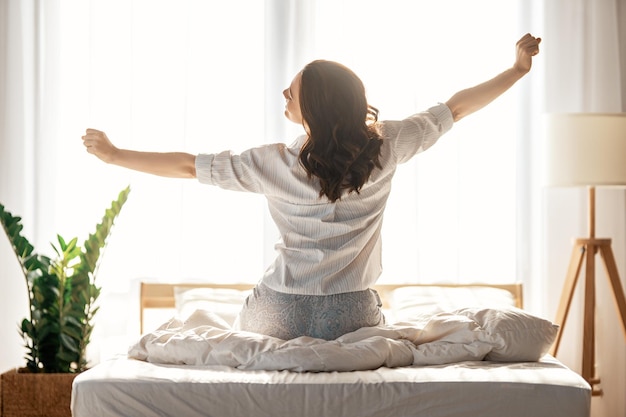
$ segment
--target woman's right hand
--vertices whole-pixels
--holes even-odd
[[[88,152],[96,156],[104,162],[141,172],[165,177],[178,178],[196,178],[195,163],[195,156],[191,154],[180,152],[156,153],[158,152],[143,152],[117,148],[113,145],[104,132],[94,129],[87,129],[85,135],[81,137]]]
[[[103,161],[107,163],[112,163],[118,150],[111,142],[104,132],[94,129],[86,129],[86,133],[82,137],[83,143],[86,148],[87,152],[96,156]]]

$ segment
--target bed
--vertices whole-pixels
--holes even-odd
[[[99,364],[74,379],[71,414],[75,417],[98,416],[220,416],[311,416],[356,417],[381,416],[444,417],[491,416],[578,417],[590,416],[591,388],[584,379],[544,352],[548,349],[543,345],[540,357],[535,360],[514,361],[488,360],[495,350],[481,360],[454,360],[434,365],[427,352],[412,349],[416,357],[424,353],[427,365],[386,366],[388,358],[371,369],[347,368],[343,370],[282,368],[268,369],[267,364],[276,364],[276,359],[251,362],[199,364],[192,362],[180,364],[120,357]],[[519,315],[523,306],[522,285],[419,285],[402,284],[377,286],[387,317],[401,324],[411,317],[449,317],[446,312],[461,305],[471,305],[474,311],[514,311]],[[143,282],[140,291],[140,311],[142,326],[150,313],[159,310],[170,310],[180,326],[193,321],[204,311],[215,312],[228,326],[236,311],[233,306],[250,291],[251,285],[171,284]],[[349,362],[352,356],[364,357],[375,354],[357,344],[356,352],[333,343],[327,351],[314,350],[316,357],[323,357],[322,364],[336,359],[335,367]],[[142,337],[163,338],[172,327],[170,322],[158,334],[149,329]],[[264,340],[253,349],[255,355],[269,344]],[[174,333],[168,342],[177,341],[182,333]],[[439,350],[442,340],[433,340]],[[342,358],[343,352],[351,352],[347,359]],[[229,332],[223,340],[233,340]],[[371,340],[382,340],[377,333]],[[455,345],[446,339],[444,346]],[[230,345],[234,351],[240,342]],[[505,349],[516,348],[514,342]],[[313,345],[327,347],[322,343]]]

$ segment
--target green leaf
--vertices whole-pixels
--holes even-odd
[[[57,355],[57,359],[64,363],[64,368],[66,368],[65,372],[69,372],[69,370],[70,364],[76,360],[76,356],[75,352],[69,351],[60,351]]]
[[[23,333],[32,337],[33,333],[34,333],[34,329],[32,323],[26,318],[22,320],[21,326],[21,330]]]
[[[76,328],[75,327],[65,326],[63,336],[66,336],[70,338],[75,341],[76,346],[80,347],[80,343],[82,339],[83,335],[80,327]]]
[[[70,351],[75,353],[79,353],[80,352],[80,348],[79,341],[73,338],[65,333],[62,333],[60,336],[61,344],[64,348]]]

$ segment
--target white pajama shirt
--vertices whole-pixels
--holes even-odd
[[[374,284],[382,272],[381,257],[381,231],[384,210],[391,188],[391,182],[397,166],[433,145],[453,124],[453,118],[448,106],[440,104],[424,112],[418,113],[400,121],[380,121],[383,143],[380,155],[382,169],[374,168],[369,179],[358,193],[345,194],[334,203],[319,195],[320,189],[319,182],[314,177],[309,179],[297,156],[307,136],[300,136],[293,145],[271,144],[250,149],[238,154],[227,151],[215,154],[198,154],[195,161],[197,178],[202,183],[218,186],[224,189],[264,194],[267,199],[270,213],[279,230],[280,240],[276,245],[277,257],[263,274],[262,283],[272,290],[289,294],[326,295],[365,290]]]

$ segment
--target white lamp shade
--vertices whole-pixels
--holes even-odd
[[[548,114],[546,121],[546,186],[626,186],[626,113],[562,113],[560,114]]]

